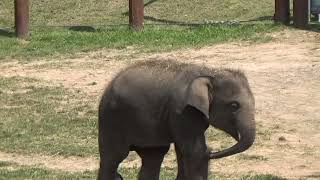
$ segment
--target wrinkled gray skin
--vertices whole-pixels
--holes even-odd
[[[228,69],[214,69],[193,65],[181,64],[171,61],[149,61],[136,64],[124,70],[117,75],[104,92],[99,108],[99,135],[100,165],[98,179],[111,180],[122,179],[117,170],[119,163],[125,159],[130,151],[136,151],[142,159],[142,166],[138,176],[140,180],[158,180],[161,163],[169,148],[170,143],[174,143],[177,157],[178,167],[177,180],[208,180],[208,163],[209,159],[221,158],[245,151],[253,144],[255,137],[255,125],[254,116],[255,106],[254,99],[246,78],[242,72]],[[238,141],[234,146],[219,152],[210,152],[207,148],[204,134],[209,125],[224,131]]]

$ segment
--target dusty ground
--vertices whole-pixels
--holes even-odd
[[[257,141],[253,148],[242,154],[211,162],[211,168],[213,172],[219,172],[229,174],[268,173],[294,179],[304,178],[309,179],[320,179],[320,33],[294,30],[284,30],[284,31],[271,34],[274,38],[272,42],[257,44],[243,43],[245,42],[223,44],[197,49],[187,49],[164,53],[154,54],[145,54],[137,53],[130,47],[124,50],[104,50],[83,54],[78,54],[76,58],[69,59],[61,58],[48,61],[47,59],[29,63],[24,62],[12,61],[5,63],[0,63],[0,76],[23,76],[37,78],[59,84],[71,89],[80,90],[98,99],[106,83],[122,68],[134,61],[148,59],[173,59],[190,63],[203,64],[208,66],[229,67],[243,69],[246,73],[253,89],[256,98],[258,130]],[[74,171],[92,170],[97,168],[97,159],[72,157],[67,158],[56,156],[52,157],[36,155],[29,156],[4,153],[0,153],[0,160],[30,165],[39,164],[49,168],[56,169]],[[166,157],[165,166],[174,166],[174,157],[172,153]],[[139,164],[139,160],[127,160],[121,166],[134,166]],[[215,146],[216,142],[209,142],[210,145]]]

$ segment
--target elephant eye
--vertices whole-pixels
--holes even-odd
[[[230,110],[233,112],[239,111],[237,110],[240,108],[240,104],[237,102],[231,102],[229,105]]]

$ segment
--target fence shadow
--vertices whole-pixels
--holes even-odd
[[[72,26],[68,27],[69,30],[83,32],[95,32],[96,30],[94,27],[90,26]]]
[[[14,37],[15,35],[15,33],[10,31],[6,29],[1,29],[0,27],[0,36],[10,37]]]
[[[186,22],[170,20],[166,19],[162,19],[149,16],[144,16],[144,19],[147,20],[159,23],[170,24],[170,25],[187,26],[199,26],[203,25],[210,24],[210,23],[190,23]],[[241,23],[249,22],[262,21],[266,21],[273,20],[273,16],[264,16],[253,19],[247,20],[235,21]],[[212,24],[214,24],[215,23],[211,23]]]
[[[259,17],[252,19],[240,21],[243,22],[248,22],[263,21],[267,21],[274,20],[274,17],[272,16],[263,16]]]
[[[148,16],[144,16],[144,19],[147,20],[159,23],[169,24],[170,25],[185,26],[198,26],[205,25],[205,23],[190,23],[186,22],[178,21],[163,19],[159,19],[154,17]]]

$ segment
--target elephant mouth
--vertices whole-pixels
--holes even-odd
[[[235,131],[229,134],[233,137],[231,138],[233,138],[238,142],[239,142],[241,138],[241,133],[239,131]]]
[[[227,135],[228,134],[234,139],[238,142],[239,142],[241,138],[241,134],[238,130],[234,129],[227,131]]]
[[[237,136],[238,134],[237,138],[234,138],[239,142],[241,138],[241,135],[239,131],[237,131]]]

